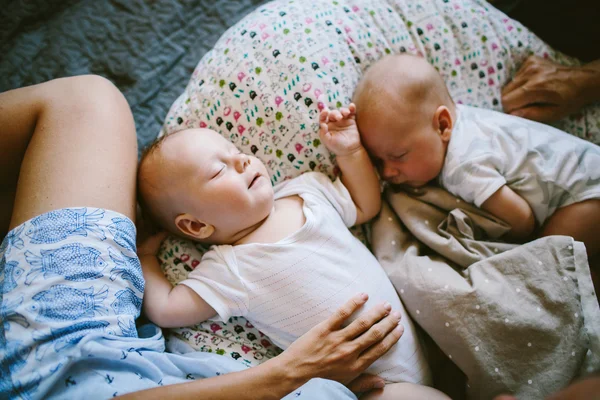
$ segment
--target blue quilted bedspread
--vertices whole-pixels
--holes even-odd
[[[157,136],[169,107],[185,87],[194,68],[203,55],[211,48],[222,33],[265,0],[202,0],[198,1],[154,0],[1,0],[0,5],[0,92],[61,77],[92,73],[109,78],[124,92],[133,111],[136,124],[140,150]]]

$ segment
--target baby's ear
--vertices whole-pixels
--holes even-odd
[[[186,236],[199,240],[203,240],[209,238],[213,234],[215,230],[214,226],[205,223],[197,219],[197,218],[190,214],[184,213],[186,214],[181,214],[176,217],[174,222],[178,230]]]
[[[436,129],[439,133],[443,141],[449,141],[450,139],[453,127],[453,118],[451,113],[447,106],[441,105],[436,110],[434,117],[434,124]]]

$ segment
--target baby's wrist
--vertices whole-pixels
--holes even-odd
[[[357,156],[361,156],[363,152],[366,153],[366,149],[360,143],[359,145],[350,149],[348,149],[344,150],[346,151],[334,153],[336,154],[336,158],[338,161],[347,159],[350,160],[357,157]]]

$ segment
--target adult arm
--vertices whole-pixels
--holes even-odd
[[[511,82],[504,87],[502,93],[502,104],[505,112],[517,116],[542,122],[549,122],[558,120],[581,110],[584,106],[600,100],[600,59],[582,66],[565,66],[537,56],[531,56],[524,63]]]
[[[183,399],[209,398],[214,400],[245,399],[280,399],[312,378],[316,377],[334,380],[349,386],[352,390],[361,391],[382,386],[383,382],[380,378],[372,377],[355,381],[364,370],[385,353],[398,341],[403,332],[403,327],[399,324],[400,316],[399,312],[391,312],[389,305],[379,305],[366,312],[346,327],[342,327],[343,323],[367,301],[368,297],[365,293],[354,297],[327,319],[302,336],[280,355],[258,366],[242,371],[181,384],[171,385],[128,394],[121,397],[123,399],[142,399],[146,400],[172,398]]]

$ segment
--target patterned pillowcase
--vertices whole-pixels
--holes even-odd
[[[363,71],[385,54],[406,52],[425,56],[440,72],[456,102],[501,111],[500,91],[524,59],[534,52],[570,65],[577,62],[554,51],[520,24],[510,19],[484,1],[460,0],[329,1],[276,1],[259,8],[225,33],[215,46],[198,64],[185,91],[176,101],[167,115],[162,134],[192,127],[206,127],[216,130],[245,152],[254,153],[269,169],[274,184],[309,170],[318,170],[332,177],[336,174],[334,159],[318,138],[318,117],[320,109],[326,107],[335,108],[348,104]],[[600,143],[600,127],[585,122],[599,120],[600,115],[596,109],[595,120],[585,113],[581,118],[564,121],[560,127],[582,137],[597,136]]]
[[[501,111],[501,89],[528,55],[537,54],[571,65],[578,62],[553,50],[519,23],[509,18],[482,0],[329,0],[297,1],[279,0],[261,7],[228,30],[198,64],[184,92],[173,105],[166,118],[161,135],[195,127],[207,127],[220,133],[243,151],[255,154],[269,169],[273,185],[311,170],[321,171],[333,178],[336,174],[335,160],[320,141],[318,134],[318,114],[323,107],[337,108],[349,104],[354,90],[364,70],[386,54],[406,52],[423,56],[440,72],[456,102]],[[198,328],[197,334],[205,333],[213,345],[197,345],[191,334],[179,332],[194,347],[209,351],[223,352],[231,344],[253,348],[246,353],[242,360],[249,366],[272,355],[264,344],[254,343],[250,347],[239,335],[229,336],[224,343],[214,330],[231,332],[235,327],[208,322]],[[172,237],[163,248],[160,256],[166,273],[174,283],[182,280],[201,258],[202,251],[189,242]],[[559,128],[600,144],[600,107],[588,107],[580,116],[560,122]],[[235,359],[240,350],[225,351]]]

